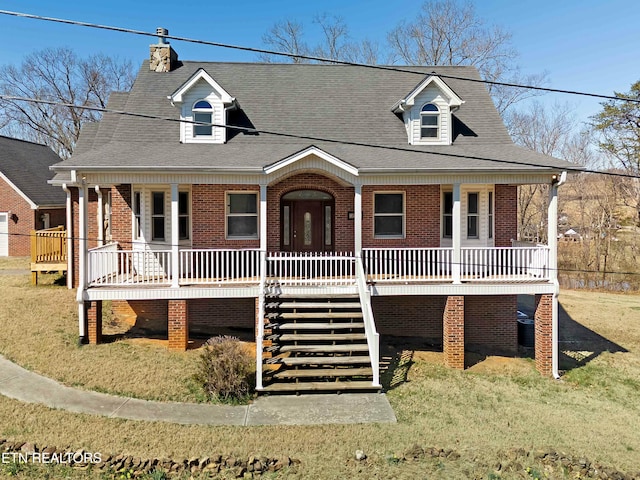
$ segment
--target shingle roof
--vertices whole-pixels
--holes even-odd
[[[61,159],[48,147],[43,145],[4,136],[0,136],[0,172],[4,175],[25,195],[35,204],[39,206],[56,206],[65,205],[66,196],[60,187],[50,185],[46,182],[54,176],[49,167]]]
[[[532,170],[535,166],[486,161],[491,159],[526,163],[554,169],[569,166],[566,162],[518,147],[513,144],[484,84],[463,79],[480,80],[474,67],[408,67],[421,74],[342,65],[185,62],[176,70],[166,73],[151,72],[145,60],[130,93],[112,95],[108,108],[179,120],[179,109],[171,105],[167,97],[202,68],[239,102],[240,111],[230,113],[228,124],[254,127],[260,130],[312,137],[305,139],[260,134],[228,133],[227,144],[180,144],[178,122],[133,117],[106,113],[95,131],[93,126],[81,135],[80,147],[61,167],[160,168],[260,169],[313,145],[360,169],[489,170]],[[408,146],[404,122],[390,109],[432,72],[443,76],[443,80],[465,103],[454,114],[456,136],[452,146]],[[370,148],[367,144],[392,148]]]

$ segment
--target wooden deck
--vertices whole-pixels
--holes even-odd
[[[61,273],[66,272],[68,267],[67,256],[67,233],[64,227],[60,226],[44,230],[31,230],[31,280],[32,284],[37,285],[38,281],[38,273],[43,272],[57,271]]]

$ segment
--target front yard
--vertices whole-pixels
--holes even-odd
[[[442,367],[439,353],[424,350],[417,344],[405,344],[383,350],[383,363],[390,362],[393,368],[386,374],[387,394],[398,418],[398,424],[366,425],[231,427],[208,427],[150,423],[81,415],[20,403],[0,396],[0,437],[107,453],[123,453],[144,458],[159,457],[184,458],[220,455],[291,457],[301,461],[296,473],[286,470],[272,477],[311,478],[535,478],[544,478],[544,465],[534,457],[542,451],[582,458],[635,474],[640,468],[640,297],[565,290],[559,299],[566,314],[561,334],[562,366],[568,370],[559,382],[538,376],[530,359],[476,358],[476,364],[461,373]],[[75,293],[57,285],[31,287],[28,274],[0,274],[2,305],[0,309],[0,353],[30,369],[77,387],[158,400],[198,401],[199,395],[188,380],[197,360],[197,350],[170,354],[162,343],[123,338],[98,346],[78,347]],[[454,453],[446,457],[415,456],[416,447],[438,447]],[[559,468],[547,471],[548,478],[581,478]],[[354,459],[355,450],[362,450],[369,458],[359,462]],[[0,464],[0,475],[9,473]],[[17,475],[34,475],[26,470]],[[73,473],[78,478],[90,473]]]

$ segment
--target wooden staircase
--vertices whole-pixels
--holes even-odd
[[[365,332],[361,305],[357,295],[295,295],[281,294],[265,298],[265,338],[267,345],[264,349],[264,373],[265,385],[262,392],[286,392],[369,391],[378,389],[372,386],[372,367]]]

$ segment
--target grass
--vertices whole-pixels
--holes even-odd
[[[495,468],[505,462],[505,453],[519,447],[526,453],[549,449],[632,472],[638,471],[640,416],[640,296],[571,291],[562,293],[560,301],[576,332],[583,330],[590,343],[577,345],[565,337],[561,348],[567,355],[584,350],[588,361],[576,361],[560,382],[538,376],[530,359],[489,359],[461,372],[442,367],[436,355],[413,351],[406,381],[386,393],[398,417],[398,424],[309,426],[215,427],[142,422],[75,414],[22,403],[0,396],[0,436],[59,446],[70,445],[90,451],[106,453],[125,453],[136,456],[184,458],[210,456],[214,454],[288,456],[302,460],[299,473],[272,476],[311,479],[352,478],[532,478],[545,472],[544,466],[529,456],[511,462],[512,470]],[[173,399],[194,397],[183,381],[194,362],[195,352],[171,355],[161,346],[121,340],[110,344],[79,348],[75,345],[76,327],[74,295],[62,287],[30,287],[27,276],[0,276],[0,288],[10,307],[0,310],[0,352],[33,369],[86,388],[126,392],[147,398]],[[460,457],[402,460],[415,445],[455,450]],[[47,472],[30,473],[18,472],[17,478],[43,477]],[[355,450],[364,450],[368,460],[358,463],[354,458]],[[73,478],[90,478],[90,473],[72,473]],[[574,478],[558,474],[549,478]]]

